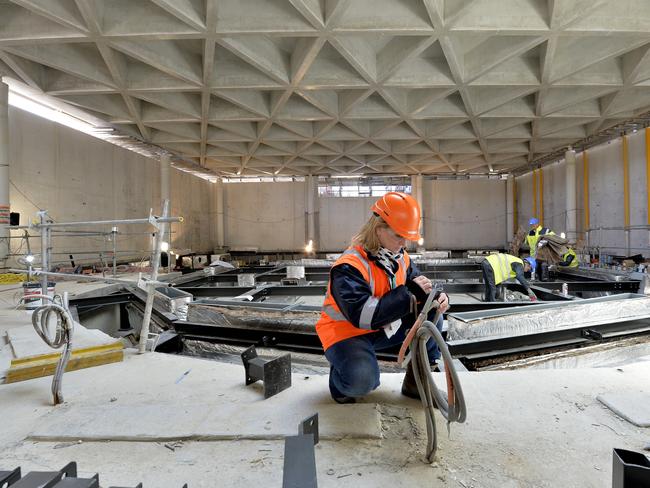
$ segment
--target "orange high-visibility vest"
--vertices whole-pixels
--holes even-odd
[[[334,344],[345,339],[378,331],[371,329],[371,320],[380,298],[391,290],[389,278],[385,271],[367,257],[367,253],[358,245],[347,249],[333,265],[348,264],[356,268],[369,284],[372,294],[364,306],[361,314],[359,328],[349,322],[341,312],[330,291],[331,281],[328,285],[328,291],[324,301],[320,319],[316,325],[316,330],[325,351]],[[405,285],[406,275],[411,260],[405,250],[403,258],[399,260],[399,267],[395,275],[395,286]]]

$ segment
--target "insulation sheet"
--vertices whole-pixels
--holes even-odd
[[[449,314],[448,319],[449,325],[448,340],[464,340],[506,337],[531,334],[554,330],[650,318],[650,297],[628,294],[623,299],[616,296],[544,305],[545,304],[522,307],[517,310],[497,311],[482,311],[482,314],[473,313],[461,314]]]

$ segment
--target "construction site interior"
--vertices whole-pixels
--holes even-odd
[[[637,0],[0,0],[0,419],[0,488],[265,487],[649,488],[650,479],[650,1]]]

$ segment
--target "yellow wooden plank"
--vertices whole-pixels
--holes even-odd
[[[119,362],[123,360],[123,348],[118,349],[114,348],[109,350],[93,351],[75,354],[78,351],[74,351],[66,367],[66,371],[73,371],[110,363]],[[12,365],[7,372],[6,383],[12,383],[36,378],[46,376],[53,375],[58,361],[58,357],[54,360],[42,361],[34,361],[30,363],[24,363],[20,365]]]
[[[30,356],[11,360],[11,366],[15,366],[37,362],[53,360],[57,361],[61,354],[61,352],[53,352],[53,353]],[[72,356],[83,354],[90,352],[99,352],[111,350],[119,350],[123,349],[123,344],[119,341],[113,343],[85,348],[75,349],[72,352]]]

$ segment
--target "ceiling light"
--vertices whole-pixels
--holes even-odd
[[[9,87],[8,99],[9,105],[105,141],[154,160],[158,160],[163,153],[170,153],[156,146],[119,132],[107,122],[91,115],[54,97],[41,93],[25,84],[8,77],[0,77],[0,81],[6,83]],[[200,178],[210,180],[216,178],[215,174],[197,165],[175,155],[172,164],[174,168]]]

